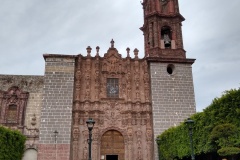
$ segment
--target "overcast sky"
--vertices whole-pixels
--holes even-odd
[[[94,55],[96,46],[100,46],[100,54],[102,57],[110,46],[110,40],[113,38],[115,42],[115,46],[124,58],[126,55],[126,48],[130,46],[132,57],[134,48],[140,49],[140,57],[142,58],[144,54],[143,45],[143,37],[142,33],[139,29],[143,24],[143,18],[142,7],[139,0],[121,0],[117,1],[109,0],[17,0],[0,0],[0,74],[35,75],[44,75],[44,60],[42,56],[44,53],[57,54],[71,54],[75,55],[80,54],[86,55],[86,46],[92,46]],[[183,23],[183,29],[184,47],[187,52],[187,57],[197,59],[193,67],[193,72],[197,111],[201,111],[208,106],[215,97],[219,97],[226,90],[233,88],[239,88],[240,84],[240,13],[239,9],[240,5],[240,0],[223,1],[215,0],[179,0],[181,14],[187,19]]]

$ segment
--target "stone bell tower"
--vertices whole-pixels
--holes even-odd
[[[195,59],[186,59],[186,52],[183,47],[183,41],[181,28],[184,17],[180,14],[179,9],[178,0],[144,0],[142,4],[144,12],[144,22],[143,27],[139,28],[144,32],[145,58],[147,59],[149,66],[151,81],[151,92],[152,106],[154,139],[165,130],[173,126],[177,125],[185,119],[196,112],[194,91],[191,65],[194,63]],[[157,146],[155,142],[154,149],[155,155],[153,159],[158,160]]]
[[[181,28],[182,24],[181,23],[185,20],[183,16],[179,13],[178,2],[177,0],[144,0],[144,2],[142,3],[144,11],[144,24],[141,29],[144,34],[145,46],[145,50],[146,56],[166,58],[186,58],[185,52],[183,48],[182,32]]]

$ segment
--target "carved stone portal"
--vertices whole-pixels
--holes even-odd
[[[92,155],[92,159],[106,159],[106,155],[113,155],[117,156],[119,160],[138,160],[149,159],[151,156],[152,147],[148,141],[152,142],[152,131],[151,116],[152,116],[149,91],[149,80],[148,65],[146,61],[137,57],[137,49],[135,49],[135,58],[131,59],[129,56],[123,59],[114,46],[114,41],[111,41],[111,47],[106,54],[102,57],[97,56],[92,58],[90,54],[85,57],[80,56],[77,58],[78,62],[76,66],[75,83],[75,96],[73,110],[73,128],[72,133],[73,149],[72,151],[73,159],[87,160],[88,154],[88,146],[87,142],[88,136],[88,130],[86,124],[86,120],[89,118],[93,118],[96,122],[93,130]]]

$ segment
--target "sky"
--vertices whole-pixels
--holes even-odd
[[[104,55],[110,46],[111,39],[114,39],[115,45],[122,57],[126,57],[126,47],[131,48],[131,57],[135,48],[139,49],[139,57],[142,58],[144,54],[143,32],[138,29],[143,25],[143,12],[140,0],[122,0],[118,1],[106,0],[97,1],[92,0],[13,0],[0,0],[0,74],[21,75],[44,75],[44,60],[42,55],[46,53],[51,54],[61,54],[74,55],[81,54],[86,55],[86,50],[87,46],[93,47],[92,56],[95,56],[95,50],[96,46],[100,46],[100,56]],[[240,4],[239,0],[224,1],[214,0],[179,0],[180,10],[181,14],[185,17],[182,28],[183,32],[184,48],[187,52],[187,58],[195,58],[196,62],[192,65],[197,112],[200,112],[210,104],[214,98],[222,96],[223,91],[240,87],[240,13],[239,8]]]

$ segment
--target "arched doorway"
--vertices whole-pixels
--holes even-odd
[[[24,156],[22,160],[37,160],[37,151],[35,149],[29,148],[31,149],[27,149],[24,153]]]
[[[101,160],[124,160],[124,155],[125,151],[124,146],[124,139],[121,133],[115,130],[110,130],[106,132],[105,132],[101,139]]]

